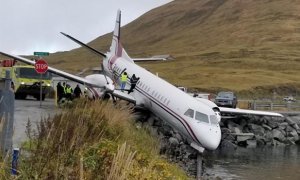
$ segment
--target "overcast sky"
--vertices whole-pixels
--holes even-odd
[[[52,52],[69,50],[78,47],[75,43],[62,36],[59,32],[64,32],[79,39],[84,42],[88,42],[99,36],[107,33],[113,30],[118,8],[122,11],[122,26],[132,21],[146,12],[154,8],[162,5],[172,0],[0,0],[0,51],[20,55],[32,55],[34,51]]]

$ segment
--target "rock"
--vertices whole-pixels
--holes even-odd
[[[275,146],[285,146],[285,144],[278,141],[274,139],[273,138],[272,145]]]
[[[223,136],[222,134],[222,139],[225,139],[232,142],[236,140],[234,139],[236,139],[234,135],[230,134],[224,134]]]
[[[248,124],[250,131],[251,129],[254,134],[263,136],[265,133],[265,132],[264,128],[258,125],[254,124],[249,124],[249,126]]]
[[[284,130],[287,128],[288,124],[287,122],[282,122],[284,123],[280,123],[278,127],[279,129]]]
[[[248,124],[246,120],[247,119],[241,119],[238,124],[239,124],[242,129]]]
[[[155,126],[159,127],[163,126],[163,121],[158,118],[154,118],[153,126]]]
[[[241,129],[238,127],[237,127],[230,128],[231,132],[234,133],[242,133],[242,129]]]
[[[266,131],[265,135],[264,136],[264,141],[267,142],[271,142],[273,139],[273,135],[272,131]],[[270,143],[270,145],[271,145],[271,144]]]
[[[285,140],[285,137],[280,130],[274,129],[272,131],[272,135],[274,139],[279,141],[282,142]]]
[[[260,147],[264,146],[265,145],[265,141],[262,139],[258,139],[256,140],[257,142],[257,146]]]
[[[287,116],[285,120],[289,125],[293,125],[297,123],[295,122],[291,119],[291,118]]]
[[[222,135],[225,134],[230,134],[231,132],[231,130],[227,128],[221,128]]]
[[[294,129],[299,130],[300,130],[299,126],[296,124],[294,124],[293,127]]]
[[[171,137],[172,135],[173,130],[172,129],[170,126],[164,125],[166,126],[159,127],[158,129],[159,133],[163,134],[164,136]]]
[[[247,143],[247,148],[256,148],[257,144],[257,141],[255,140],[248,140],[246,141]]]
[[[271,127],[273,129],[278,127],[278,123],[272,120],[273,119],[268,119],[267,121],[267,125]]]
[[[285,142],[286,145],[294,145],[295,143],[294,138],[290,137],[288,137]]]
[[[255,136],[254,135],[253,133],[240,133],[242,134],[237,134],[237,141],[238,143],[244,141],[251,139]]]
[[[169,141],[169,142],[172,147],[175,147],[179,145],[179,141],[175,138],[174,137],[170,137],[168,141]]]
[[[238,147],[236,145],[231,142],[227,140],[223,140],[221,143],[220,147],[222,150],[229,151],[233,151]]]
[[[299,140],[299,136],[296,130],[294,130],[292,131],[287,133],[288,138],[289,137],[293,137],[294,141],[298,141]]]
[[[290,132],[296,129],[292,128],[294,127],[289,126],[286,127],[286,132]]]
[[[179,142],[183,142],[183,139],[181,135],[177,132],[176,131],[173,135],[173,137],[177,139]]]
[[[271,127],[265,124],[262,124],[262,127],[267,130],[271,131],[273,129]]]
[[[228,121],[227,125],[228,129],[231,129],[229,130],[233,129],[233,128],[238,126],[239,125],[231,121]]]
[[[285,121],[285,117],[272,117],[273,122],[279,123],[283,123]]]

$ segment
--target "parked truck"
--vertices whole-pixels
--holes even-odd
[[[10,75],[12,79],[12,87],[14,90],[16,99],[25,99],[28,95],[32,96],[38,100],[40,100],[40,84],[42,84],[42,97],[41,95],[42,100],[44,100],[46,96],[47,92],[48,94],[50,90],[51,80],[51,75],[48,71],[44,74],[38,74],[35,70],[34,66],[24,65],[16,65],[16,61],[12,60],[2,60],[1,63],[0,68],[0,72],[1,78],[4,78],[6,73],[6,69],[10,71]]]

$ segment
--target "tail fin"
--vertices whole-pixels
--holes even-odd
[[[110,49],[110,52],[114,55],[118,57],[122,57],[132,62],[133,62],[124,49],[121,43],[120,39],[120,35],[121,19],[121,12],[122,11],[118,10],[117,15],[115,26],[114,32],[113,33],[113,37]]]

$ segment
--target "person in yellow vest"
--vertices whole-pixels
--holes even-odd
[[[126,72],[124,72],[121,76],[121,90],[123,93],[127,80],[128,76]]]
[[[72,100],[73,98],[73,90],[69,84],[67,84],[65,89],[66,99],[68,100]]]
[[[66,98],[66,82],[63,82],[63,86],[62,84],[63,89],[62,98]]]

